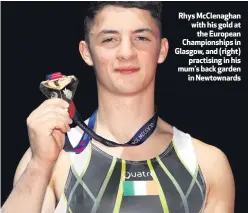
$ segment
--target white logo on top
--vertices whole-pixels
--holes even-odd
[[[149,177],[153,177],[153,172],[147,172],[143,171],[141,172],[126,172],[125,176],[124,174],[125,179],[130,179],[131,177],[134,178],[142,178],[142,177],[144,178]]]

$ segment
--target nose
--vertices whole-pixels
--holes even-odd
[[[131,60],[135,58],[136,58],[137,54],[135,49],[131,41],[127,38],[128,39],[123,39],[120,44],[118,48],[117,54],[117,58],[120,60]]]

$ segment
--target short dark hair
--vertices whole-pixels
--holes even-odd
[[[126,8],[136,8],[145,10],[149,11],[151,15],[156,21],[160,30],[160,34],[162,37],[161,15],[162,17],[162,3],[157,1],[95,1],[91,2],[86,13],[84,21],[84,34],[85,40],[88,44],[89,40],[89,32],[91,28],[94,21],[95,16],[105,7],[108,6],[116,6]]]

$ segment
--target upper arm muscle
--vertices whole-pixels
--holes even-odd
[[[221,212],[222,213],[232,213],[234,212],[235,190],[235,186],[234,179],[230,165],[228,160],[226,156],[221,150],[217,149],[216,150],[214,156],[213,168],[212,170],[213,172],[211,180],[209,193],[205,212],[217,213]]]
[[[235,189],[234,178],[232,172],[229,162],[226,155],[219,149],[213,146],[204,143],[196,139],[192,139],[195,147],[198,160],[203,173],[203,175],[207,182],[207,196],[206,205],[204,213],[234,213]]]

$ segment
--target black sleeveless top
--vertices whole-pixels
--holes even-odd
[[[71,164],[69,173],[64,190],[64,194],[61,198],[55,211],[61,213],[65,212],[76,213],[175,213],[196,213],[203,212],[204,204],[206,193],[206,185],[201,170],[198,165],[190,135],[182,132],[174,127],[174,133],[172,141],[166,150],[160,155],[155,158],[144,161],[128,161],[113,157],[104,152],[90,142],[88,146],[82,153],[78,154],[70,153],[71,160]],[[80,138],[82,133],[75,128],[68,134],[70,139],[76,141]]]

